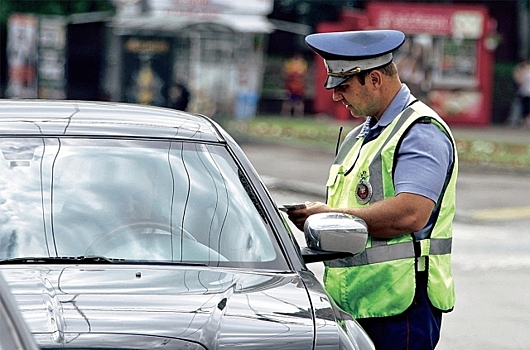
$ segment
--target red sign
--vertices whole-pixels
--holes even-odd
[[[476,39],[481,37],[486,29],[486,22],[487,14],[486,9],[475,6],[449,6],[429,4],[427,7],[417,3],[413,4],[415,9],[411,9],[411,4],[397,3],[369,3],[367,6],[369,21],[375,28],[384,29],[393,29],[400,30],[407,33],[418,33],[431,34],[441,36],[450,36]]]

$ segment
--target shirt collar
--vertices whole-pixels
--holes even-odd
[[[380,119],[374,128],[381,127],[385,127],[389,125],[411,102],[415,100],[415,98],[410,92],[409,88],[404,84],[402,84],[401,88],[385,111],[383,113]]]
[[[370,116],[367,117],[364,123],[361,131],[357,137],[358,138],[365,136],[372,130],[373,131],[379,128],[383,128],[389,125],[411,102],[415,100],[415,98],[410,92],[409,88],[403,83],[400,89],[385,111],[383,113],[379,121],[376,124],[374,118]]]
[[[368,116],[365,121],[362,127],[361,131],[357,136],[356,138],[358,139],[367,135],[370,131],[370,130],[376,123],[373,122],[374,118],[370,116]]]

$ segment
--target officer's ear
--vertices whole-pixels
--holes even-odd
[[[373,70],[368,74],[367,78],[367,82],[373,86],[373,87],[378,88],[381,86],[383,79],[383,74],[381,71],[377,70]]]

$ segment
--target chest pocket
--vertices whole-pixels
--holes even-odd
[[[333,164],[330,168],[328,179],[326,183],[327,191],[327,204],[333,207],[336,207],[337,203],[336,204],[338,198],[337,193],[339,193],[343,186],[344,180],[344,168],[342,164]]]

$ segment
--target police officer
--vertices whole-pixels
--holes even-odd
[[[323,212],[343,212],[362,218],[367,223],[370,236],[364,252],[354,257],[326,262],[324,281],[326,288],[337,304],[355,317],[371,337],[377,349],[433,349],[439,341],[442,313],[451,311],[455,301],[454,284],[451,272],[451,259],[452,225],[455,212],[455,190],[458,165],[454,139],[447,125],[433,110],[413,96],[407,86],[401,83],[393,58],[393,52],[403,44],[405,36],[402,32],[391,30],[374,30],[313,34],[306,37],[306,44],[323,58],[328,76],[324,88],[333,90],[333,99],[343,104],[354,117],[366,117],[365,122],[350,132],[343,142],[331,168],[327,185],[327,204],[311,203],[307,208],[288,211],[289,218],[301,230],[308,215]]]

